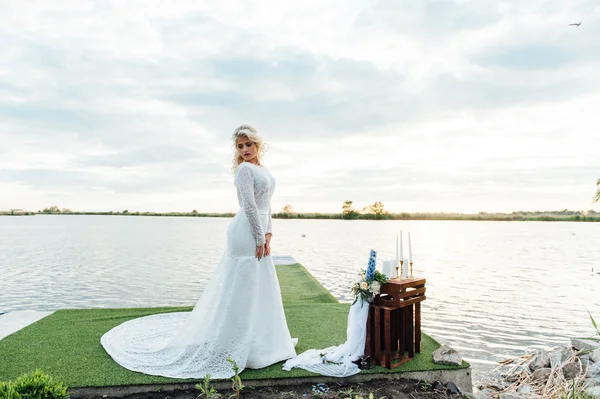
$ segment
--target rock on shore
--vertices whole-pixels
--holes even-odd
[[[571,392],[573,386],[577,392],[584,392],[593,397],[600,398],[600,342],[589,339],[572,339],[570,345],[554,348],[548,351],[540,350],[519,357],[506,360],[481,381],[475,384],[475,390],[474,397],[478,399],[503,399],[548,398],[556,395],[561,392]]]

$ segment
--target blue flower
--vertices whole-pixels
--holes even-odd
[[[366,271],[366,277],[367,281],[372,280],[373,280],[375,275],[376,261],[376,251],[372,250],[370,252],[370,257],[367,270]]]

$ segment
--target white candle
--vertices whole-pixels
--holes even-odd
[[[403,257],[403,233],[401,229],[400,234],[400,258],[402,261]]]
[[[399,249],[398,235],[396,238],[396,265],[400,264],[399,263],[399,256],[398,247]]]
[[[408,233],[408,237],[409,255],[409,262],[412,263],[413,263],[412,255],[411,238],[410,232]]]
[[[392,260],[387,260],[385,261],[383,261],[383,272],[388,278],[392,278],[393,274]]]

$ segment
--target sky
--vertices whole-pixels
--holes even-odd
[[[273,212],[290,203],[297,212],[340,212],[342,201],[352,200],[357,209],[381,200],[390,212],[509,212],[521,210],[600,210],[592,201],[600,168],[600,41],[600,3],[593,0],[498,1],[492,0],[432,0],[175,1],[2,0],[0,6],[0,211],[15,208],[35,211],[53,205],[78,211],[172,211],[235,212],[238,207],[231,167],[233,154],[231,135],[238,125],[249,122],[259,130],[269,146],[264,162],[277,181]],[[580,27],[568,25],[583,20]]]

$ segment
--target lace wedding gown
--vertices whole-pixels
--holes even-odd
[[[261,368],[295,356],[295,343],[290,336],[285,317],[279,284],[271,255],[258,260],[255,255],[257,246],[264,243],[266,233],[271,231],[271,213],[270,202],[275,186],[275,181],[269,172],[263,167],[244,162],[238,166],[235,179],[240,208],[227,229],[227,248],[211,280],[192,311],[160,314],[130,320],[114,328],[101,337],[101,343],[109,355],[119,364],[128,369],[148,374],[177,378],[201,378],[210,373],[211,379],[228,378],[234,375],[232,365],[226,358],[234,358],[241,371],[245,368]]]

